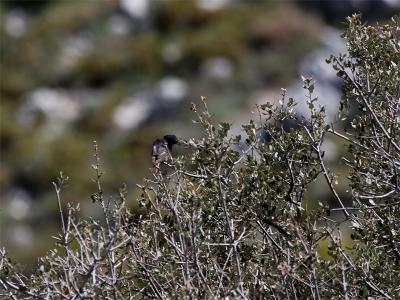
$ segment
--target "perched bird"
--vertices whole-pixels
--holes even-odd
[[[164,137],[156,139],[153,143],[152,148],[152,159],[153,167],[158,168],[162,162],[168,160],[173,145],[180,143],[175,135],[165,135]]]

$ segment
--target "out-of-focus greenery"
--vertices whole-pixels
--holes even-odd
[[[307,14],[290,2],[239,3],[212,10],[203,9],[193,1],[151,1],[149,13],[144,19],[130,17],[117,1],[1,1],[0,6],[1,31],[0,128],[1,155],[0,184],[2,201],[1,224],[1,242],[9,246],[12,253],[29,259],[43,253],[48,245],[48,233],[56,231],[56,205],[51,183],[61,170],[71,178],[65,202],[83,202],[84,211],[91,211],[90,194],[93,183],[88,177],[92,139],[96,139],[101,146],[106,172],[103,178],[105,184],[116,189],[122,180],[126,182],[131,195],[135,195],[135,185],[147,173],[150,165],[149,150],[154,138],[172,131],[182,137],[196,134],[182,124],[188,121],[188,101],[152,115],[138,127],[128,130],[121,130],[114,124],[113,117],[116,108],[128,97],[144,90],[152,91],[160,79],[172,75],[183,79],[190,88],[185,100],[196,100],[204,93],[213,100],[210,106],[219,116],[227,116],[246,106],[247,96],[257,88],[287,84],[296,74],[296,67],[301,57],[318,45],[318,36],[322,22],[317,18]],[[77,115],[66,121],[37,110],[32,120],[24,121],[24,113],[34,92],[48,89],[60,96],[66,96],[78,111]],[[204,75],[203,66],[208,59],[223,57],[233,66],[232,76],[227,79],[213,80]],[[21,220],[14,220],[7,212],[10,196],[16,188],[28,192],[29,213]],[[34,244],[15,244],[7,232],[22,224],[33,230]],[[21,14],[26,23],[23,33],[15,35],[8,28],[6,22],[14,14]],[[129,204],[135,206],[133,199]]]

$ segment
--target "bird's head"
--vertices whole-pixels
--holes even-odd
[[[179,142],[178,138],[174,135],[165,135],[163,138],[167,141],[168,145],[168,148],[172,149],[171,148],[172,146],[179,143]]]

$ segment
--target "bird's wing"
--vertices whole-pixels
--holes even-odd
[[[158,165],[159,164],[163,161],[167,159],[169,156],[169,152],[167,147],[167,143],[164,141],[158,140],[153,143],[152,152],[152,161],[154,165]]]

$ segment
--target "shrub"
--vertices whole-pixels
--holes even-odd
[[[400,247],[399,238],[400,172],[399,119],[400,93],[399,18],[395,17],[390,24],[374,27],[363,25],[358,15],[348,18],[348,27],[343,35],[348,45],[348,53],[328,59],[343,80],[344,91],[340,114],[348,122],[342,134],[331,124],[326,124],[324,108],[319,106],[314,94],[314,81],[310,78],[302,78],[311,116],[309,120],[301,120],[294,111],[296,102],[283,91],[279,103],[257,106],[257,118],[244,125],[245,137],[230,135],[230,123],[215,123],[204,100],[201,108],[192,105],[197,125],[203,130],[202,138],[182,141],[188,153],[174,158],[141,184],[140,213],[133,213],[126,207],[127,195],[123,187],[116,197],[105,198],[101,181],[102,172],[96,143],[94,168],[97,191],[91,196],[104,210],[104,222],[76,217],[77,207],[69,206],[66,215],[62,210],[61,192],[67,178],[62,175],[54,185],[60,209],[62,228],[54,248],[40,260],[36,272],[29,276],[22,274],[8,257],[5,250],[1,250],[0,292],[6,297],[81,299],[86,298],[192,298],[323,299],[333,298],[354,299],[369,297],[376,299],[394,299],[399,297]],[[347,205],[336,190],[334,176],[326,166],[321,146],[328,135],[335,135],[346,141],[348,152],[345,161],[349,169],[352,205]],[[320,202],[319,209],[309,210],[304,203],[308,187],[318,176],[322,176],[337,205],[330,208]],[[344,247],[343,232],[337,228],[343,220],[336,221],[329,217],[330,211],[341,211],[353,229],[353,246]],[[328,244],[329,259],[323,259],[317,250],[321,243]],[[295,128],[287,129],[287,122],[297,124]]]

